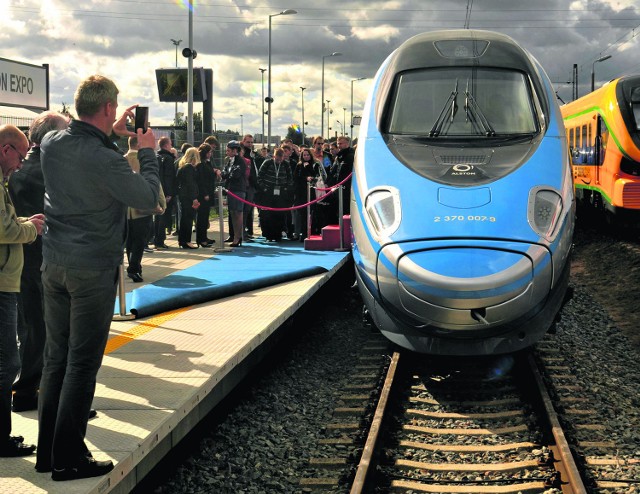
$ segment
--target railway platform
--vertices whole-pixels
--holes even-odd
[[[145,253],[143,260],[143,283],[134,283],[127,278],[124,284],[126,311],[117,300],[103,364],[99,372],[93,406],[99,414],[89,421],[86,443],[97,460],[112,460],[116,467],[107,476],[63,482],[53,482],[48,473],[35,472],[35,456],[0,459],[0,493],[98,494],[130,492],[177,443],[182,439],[235,387],[275,344],[279,328],[350,260],[350,252],[305,251],[301,242],[284,240],[278,243],[269,243],[260,238],[228,251],[220,251],[220,232],[210,231],[210,238],[217,239],[213,249],[182,250],[178,248],[176,237],[166,239],[170,249]],[[27,443],[37,444],[37,411],[12,413],[13,433],[23,435]]]

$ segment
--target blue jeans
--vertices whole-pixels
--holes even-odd
[[[20,362],[17,339],[17,293],[4,292],[0,292],[0,442],[8,439],[11,432],[11,418],[12,386],[20,370]]]
[[[37,469],[74,467],[87,460],[88,450],[84,442],[89,414],[96,387],[96,375],[101,365],[113,315],[118,274],[118,268],[102,270],[74,269],[44,262],[42,269],[42,278],[44,290],[47,338],[45,346],[44,365],[40,387],[39,406],[39,430],[37,454]]]

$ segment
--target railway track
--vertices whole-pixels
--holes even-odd
[[[571,360],[550,339],[537,346],[536,359],[544,370],[544,376],[560,420],[567,432],[567,437],[578,463],[589,492],[597,494],[636,492],[640,482],[640,461],[635,443],[629,444],[624,435],[624,431],[618,430],[615,411],[603,414],[604,407],[588,379],[585,380],[573,366]],[[600,370],[615,375],[622,375],[623,370],[612,362],[612,368]],[[636,421],[640,426],[640,418]]]
[[[453,366],[443,361],[425,364],[426,358],[394,355],[388,370],[396,376],[388,379],[380,393],[381,405],[374,415],[371,437],[382,436],[375,447],[373,439],[368,439],[350,493],[369,492],[495,493],[544,492],[582,493],[586,492],[534,361],[529,357],[512,361],[508,358],[467,361],[463,366]],[[383,409],[385,409],[384,434],[379,434],[383,426]],[[393,394],[395,398],[384,400]]]
[[[384,387],[385,376],[390,365],[391,344],[377,331],[372,333],[368,341],[353,359],[353,370],[345,383],[338,387],[331,421],[326,424],[323,430],[319,432],[316,451],[312,455],[307,470],[301,475],[300,486],[303,492],[315,491],[344,493],[353,480],[358,462],[363,455],[366,439],[371,430],[377,405],[381,401]]]

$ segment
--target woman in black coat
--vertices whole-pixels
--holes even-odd
[[[294,201],[294,206],[304,205],[308,202],[307,192],[309,183],[314,184],[320,175],[320,164],[316,162],[308,148],[302,148],[300,154],[300,159],[293,171]],[[307,235],[307,208],[294,209],[294,222],[295,232],[294,237],[302,242]],[[315,199],[315,192],[312,197]]]
[[[191,239],[193,224],[197,210],[200,204],[198,200],[197,166],[200,164],[200,156],[197,148],[189,148],[184,155],[178,162],[177,181],[178,187],[178,197],[181,207],[181,213],[179,233],[178,237],[179,247],[186,249],[196,249],[199,247],[191,243]]]

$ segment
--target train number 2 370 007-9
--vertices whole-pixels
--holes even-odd
[[[448,215],[444,216],[434,216],[434,222],[496,222],[496,218],[492,216],[476,215]]]

